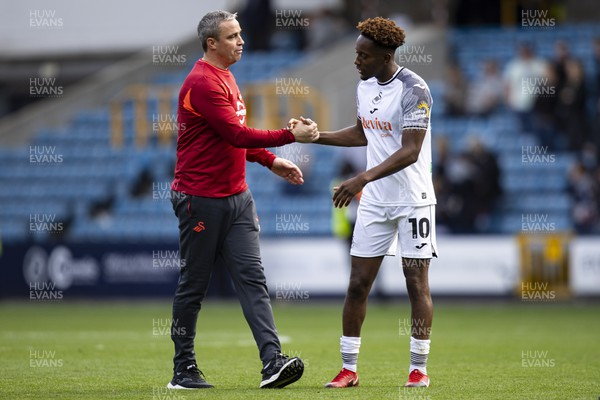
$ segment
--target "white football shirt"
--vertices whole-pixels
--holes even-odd
[[[426,129],[426,133],[418,159],[415,163],[391,175],[369,183],[365,186],[361,199],[361,203],[385,206],[420,206],[436,204],[432,180],[431,134],[430,115],[432,100],[428,86],[420,76],[405,67],[400,67],[389,81],[381,83],[374,77],[359,83],[357,89],[357,103],[358,117],[362,124],[368,142],[367,149],[367,170],[380,164],[402,147],[402,135],[404,129]]]

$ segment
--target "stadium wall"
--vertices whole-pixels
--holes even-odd
[[[5,247],[0,262],[4,272],[0,287],[0,298],[36,301],[76,298],[171,297],[175,289],[180,262],[176,243],[104,244],[84,244],[54,245],[20,244]],[[438,238],[438,252],[441,258],[433,260],[430,273],[430,287],[433,295],[464,296],[518,296],[520,283],[519,250],[516,238],[507,236],[461,236]],[[270,290],[275,300],[292,301],[344,295],[349,277],[349,259],[345,242],[333,238],[262,240],[263,262]],[[597,237],[574,238],[570,250],[570,285],[573,296],[600,296],[600,250]],[[406,293],[399,257],[389,257],[384,261],[377,284],[386,295],[402,295]],[[235,294],[222,268],[216,268],[209,295],[228,297]]]

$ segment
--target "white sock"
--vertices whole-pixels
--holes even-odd
[[[343,368],[347,369],[356,373],[357,369],[357,362],[359,350],[361,342],[361,337],[350,337],[342,336],[340,340],[340,349],[342,357],[343,364]]]
[[[410,341],[410,362],[409,373],[414,370],[417,369],[423,373],[423,374],[427,375],[427,367],[426,369],[427,360],[430,348],[430,344],[431,340],[423,340],[417,339],[411,336]]]

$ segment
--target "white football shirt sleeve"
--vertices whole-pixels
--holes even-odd
[[[402,108],[404,113],[402,129],[429,129],[430,110],[432,103],[432,99],[428,87],[424,84],[416,81],[412,86],[407,88],[402,99]]]

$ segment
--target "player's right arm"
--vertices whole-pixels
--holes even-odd
[[[318,133],[313,131],[312,127],[307,127],[303,124],[299,124],[292,129],[268,130],[254,129],[246,126],[245,106],[236,111],[232,105],[226,93],[227,89],[220,82],[208,78],[201,80],[187,92],[184,102],[184,107],[202,117],[206,119],[207,123],[231,145],[240,148],[258,148],[282,146],[297,141],[308,141],[317,137]]]
[[[360,120],[358,117],[357,120],[356,125],[350,126],[337,131],[327,132],[320,132],[319,139],[314,142],[318,144],[335,146],[352,147],[367,146],[367,140]]]

